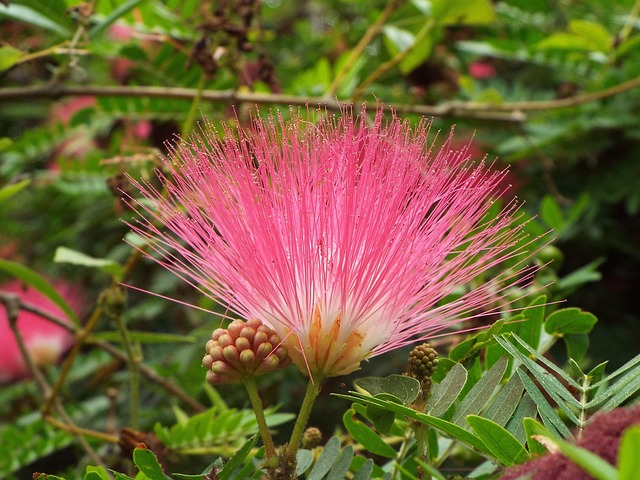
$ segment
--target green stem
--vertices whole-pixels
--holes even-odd
[[[244,379],[243,383],[246,389],[255,414],[259,429],[259,430],[265,449],[267,464],[269,464],[271,459],[276,459],[277,455],[275,447],[267,424],[261,399],[258,393],[255,377],[251,376]]]
[[[193,128],[196,121],[196,116],[198,112],[198,108],[202,99],[202,95],[206,81],[207,75],[203,72],[200,77],[196,90],[196,93],[191,104],[190,108],[181,130],[181,134],[183,138],[187,137]]]
[[[130,380],[130,390],[131,412],[130,417],[131,428],[136,432],[139,428],[139,387],[140,381],[139,364],[141,359],[139,349],[132,344],[130,336],[121,314],[117,314],[115,318],[122,340],[127,358]]]
[[[314,403],[321,390],[320,379],[314,380],[310,377],[301,408],[295,423],[291,438],[287,447],[286,453],[289,458],[295,459],[296,454],[298,449]]]
[[[417,424],[414,428],[418,457],[426,464],[430,464],[429,455],[429,442],[428,438],[429,434],[429,426],[425,424]],[[431,475],[426,471],[419,467],[418,468],[418,478],[421,480],[431,480]]]

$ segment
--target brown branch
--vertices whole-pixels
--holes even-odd
[[[0,89],[0,102],[4,101],[40,98],[50,98],[55,99],[68,96],[91,96],[108,97],[112,96],[131,97],[166,98],[193,100],[198,93],[197,89],[170,87],[136,86],[31,86]],[[231,105],[243,103],[254,104],[301,106],[317,105],[332,111],[338,111],[349,103],[334,99],[318,97],[305,97],[292,95],[248,92],[240,92],[233,90],[204,90],[201,95],[202,101],[223,102]],[[437,106],[406,104],[394,105],[397,111],[404,113],[413,113],[432,117],[457,117],[511,123],[520,123],[526,120],[526,116],[522,112],[466,111],[463,104],[445,104]]]
[[[400,113],[439,117],[452,117],[515,123],[521,123],[527,120],[526,112],[541,111],[573,107],[607,98],[640,87],[640,76],[609,88],[598,91],[561,99],[541,101],[507,102],[499,104],[472,102],[448,102],[438,105],[397,104],[393,107]],[[59,98],[67,96],[79,96],[90,95],[106,97],[113,96],[186,99],[191,100],[199,94],[197,89],[171,87],[139,86],[31,86],[0,89],[0,101],[20,100],[38,98]],[[232,104],[244,103],[299,106],[318,105],[332,111],[338,111],[348,103],[336,99],[267,93],[241,92],[233,90],[204,90],[201,95],[202,100]]]

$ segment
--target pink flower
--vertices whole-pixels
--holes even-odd
[[[56,363],[65,352],[70,348],[74,341],[74,333],[36,314],[21,309],[18,317],[17,326],[22,335],[27,350],[37,366],[42,367]],[[29,371],[9,325],[5,309],[0,306],[0,384],[8,382],[29,376]],[[18,294],[22,301],[32,304],[61,319],[66,319],[65,315],[57,306],[41,293],[31,288],[24,288],[19,281],[14,280],[0,286],[0,290],[7,292]],[[81,301],[80,294],[73,286],[57,281],[59,293],[69,301],[72,306],[78,308]]]
[[[152,258],[209,296],[227,304],[232,311],[246,319],[259,318],[277,332],[298,369],[319,379],[354,372],[363,359],[433,336],[465,317],[469,318],[496,313],[499,307],[492,301],[505,297],[505,289],[517,281],[514,275],[506,273],[482,282],[453,302],[441,304],[442,300],[483,272],[525,252],[514,246],[523,234],[520,228],[509,228],[518,205],[510,202],[495,220],[486,219],[492,197],[501,195],[498,186],[506,172],[494,172],[483,164],[472,166],[465,151],[449,151],[449,140],[435,155],[428,140],[429,123],[423,120],[415,129],[395,116],[385,125],[381,109],[370,127],[364,114],[356,118],[346,110],[339,119],[322,115],[315,125],[292,112],[293,120],[285,121],[280,116],[254,120],[250,128],[235,135],[226,127],[222,140],[211,128],[199,139],[175,146],[165,166],[172,176],[157,173],[168,194],[164,194],[147,182],[134,183],[146,199],[132,202],[141,216],[131,227],[155,250]]]
[[[469,73],[473,78],[480,79],[485,79],[495,77],[496,73],[495,67],[490,63],[485,61],[476,61],[469,65]]]

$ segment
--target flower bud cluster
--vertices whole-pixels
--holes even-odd
[[[206,354],[203,359],[203,364],[208,370],[206,377],[207,381],[213,385],[224,383],[240,382],[244,378],[258,375],[283,368],[289,365],[290,359],[285,348],[281,344],[281,340],[275,331],[265,325],[259,319],[251,319],[246,322],[239,320],[233,320],[226,329],[219,328],[215,330],[206,345]]]
[[[302,447],[306,449],[313,449],[321,443],[322,439],[322,432],[318,428],[314,427],[308,427],[304,432],[302,438]]]
[[[436,369],[438,364],[438,356],[436,350],[427,343],[417,346],[410,352],[409,359],[409,365],[407,373],[418,380],[422,381],[432,376]]]

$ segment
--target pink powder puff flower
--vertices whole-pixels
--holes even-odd
[[[507,271],[479,284],[453,302],[442,304],[443,299],[484,272],[518,256],[527,257],[526,247],[516,246],[523,238],[522,227],[510,227],[519,206],[511,201],[495,219],[486,219],[492,198],[501,194],[499,185],[506,172],[496,172],[483,163],[473,166],[465,150],[449,151],[449,141],[434,155],[428,136],[430,123],[424,119],[414,128],[394,116],[385,124],[381,108],[369,127],[364,111],[358,118],[345,109],[339,118],[322,114],[315,125],[293,111],[291,121],[279,116],[253,120],[251,127],[235,134],[226,126],[222,138],[211,128],[201,138],[174,146],[164,166],[171,176],[157,172],[166,194],[146,182],[133,182],[145,200],[130,200],[140,217],[129,226],[154,250],[152,258],[208,296],[226,303],[231,310],[245,319],[259,318],[277,332],[298,370],[316,379],[347,374],[358,369],[364,359],[431,337],[463,319],[495,314],[509,303],[506,291],[518,281],[515,273]],[[530,280],[532,269],[517,267],[524,278]]]
[[[469,73],[473,78],[478,79],[486,79],[494,77],[496,74],[496,70],[494,66],[490,62],[486,61],[476,61],[469,65]]]
[[[23,338],[25,346],[36,366],[41,367],[57,363],[63,354],[72,346],[75,338],[73,332],[38,315],[29,311],[21,310],[17,320],[17,326]],[[0,384],[6,383],[23,378],[27,378],[30,374],[14,335],[9,326],[6,311],[3,307],[0,307]],[[62,320],[66,319],[65,313],[49,299],[33,288],[26,288],[16,279],[0,286],[1,291],[18,294],[21,300],[31,304]],[[80,310],[81,296],[74,286],[61,282],[56,282],[59,293],[67,300],[74,309]]]

